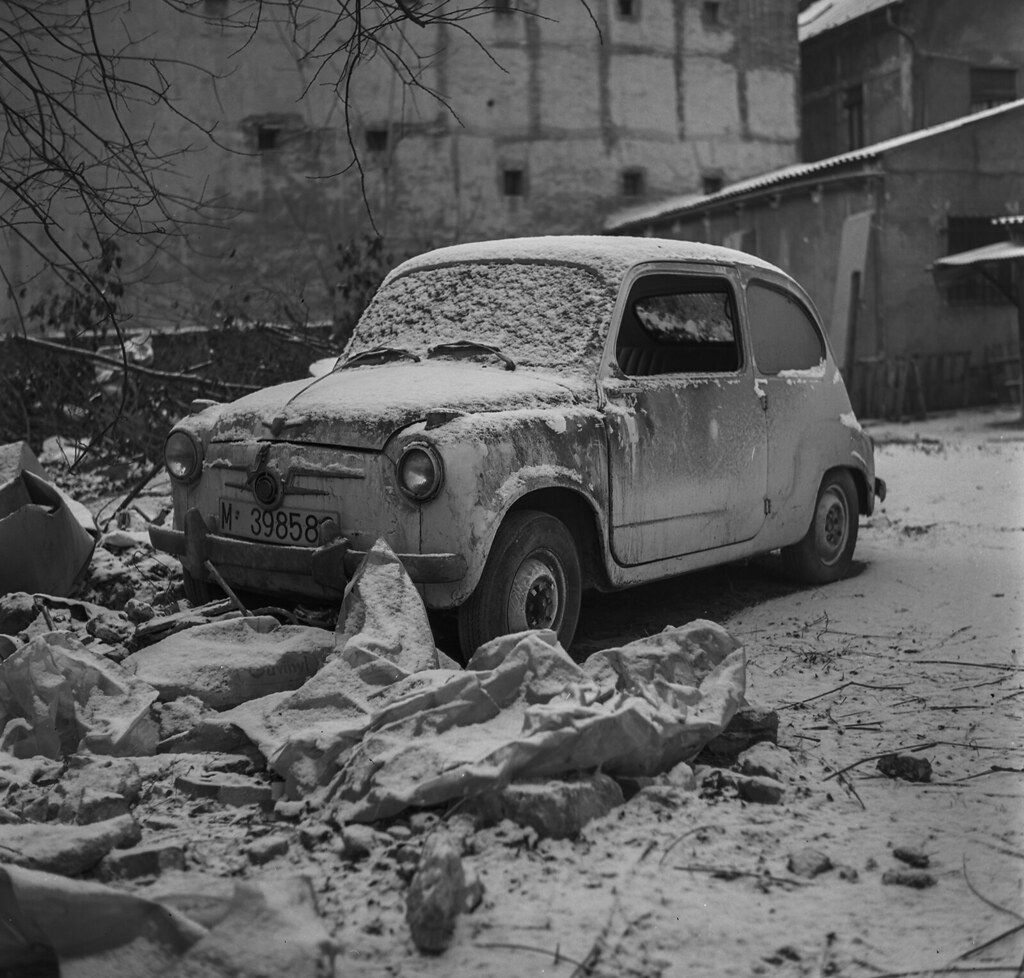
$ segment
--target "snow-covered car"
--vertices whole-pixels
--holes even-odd
[[[558,236],[503,240],[443,248],[409,260],[387,275],[333,370],[204,409],[175,425],[166,442],[166,464],[173,481],[174,528],[151,528],[154,545],[182,558],[188,597],[208,600],[213,567],[229,585],[261,592],[335,601],[366,552],[381,536],[401,559],[430,609],[454,609],[464,652],[497,635],[531,628],[552,627],[566,646],[575,632],[583,589],[618,589],[782,548],[784,565],[797,579],[817,584],[840,579],[850,568],[861,514],[869,514],[886,487],[875,478],[872,443],[858,423],[813,305],[805,291],[777,267],[734,249],[651,238]]]

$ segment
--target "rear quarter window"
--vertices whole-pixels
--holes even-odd
[[[750,282],[746,289],[747,309],[754,360],[759,370],[766,375],[778,374],[784,371],[812,369],[821,365],[825,355],[825,347],[821,334],[807,309],[794,298],[774,287],[756,282]]]

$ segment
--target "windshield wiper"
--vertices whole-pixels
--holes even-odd
[[[515,371],[516,363],[507,355],[494,346],[470,340],[460,340],[435,345],[429,348],[427,353],[428,359],[439,353],[466,353],[483,352],[491,354],[503,362],[505,371]]]
[[[404,348],[380,346],[370,349],[364,350],[352,355],[343,362],[338,364],[334,369],[338,370],[357,365],[362,362],[376,358],[380,364],[404,358],[417,362],[422,359],[416,354]]]

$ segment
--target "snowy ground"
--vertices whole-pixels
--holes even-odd
[[[780,712],[779,742],[792,756],[781,775],[788,786],[783,804],[748,804],[725,793],[653,786],[585,829],[579,841],[546,841],[508,823],[469,835],[464,862],[485,884],[483,905],[461,917],[452,947],[438,958],[423,957],[413,948],[404,917],[409,868],[432,818],[419,815],[384,825],[375,854],[358,862],[341,858],[333,828],[275,820],[272,814],[187,799],[171,786],[192,761],[181,754],[140,760],[146,786],[135,814],[146,837],[175,837],[187,844],[186,875],[199,891],[215,892],[237,878],[310,877],[326,924],[339,946],[336,975],[728,976],[876,976],[994,968],[1016,975],[1024,957],[1024,768],[1020,747],[1024,700],[1024,433],[1008,411],[948,415],[915,424],[875,426],[877,471],[890,485],[890,499],[862,526],[853,577],[813,591],[783,582],[770,559],[587,600],[574,652],[580,657],[701,616],[722,622],[746,644],[749,701]],[[902,867],[892,854],[899,845],[925,852],[934,884],[924,890],[882,883],[884,872]],[[911,750],[934,766],[930,783],[890,780],[875,770],[877,754]],[[810,880],[788,871],[788,855],[806,847],[822,851],[836,867]],[[257,866],[246,851],[262,838],[284,835],[288,850]],[[158,881],[114,884],[149,893],[180,883],[167,874]]]

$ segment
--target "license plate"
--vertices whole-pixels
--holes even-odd
[[[320,527],[325,520],[332,519],[338,525],[339,518],[337,513],[288,508],[269,510],[248,502],[221,498],[220,503],[220,527],[223,534],[254,540],[299,546],[317,546],[320,542]]]

